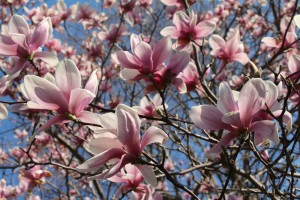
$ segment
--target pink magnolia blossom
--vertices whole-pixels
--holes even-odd
[[[254,132],[254,144],[259,145],[268,139],[278,145],[279,141],[277,127],[276,123],[271,120],[257,119],[255,120],[256,115],[260,110],[264,109],[265,103],[269,101],[267,96],[274,96],[272,95],[268,95],[268,87],[263,80],[255,78],[250,80],[245,84],[240,92],[232,91],[226,82],[221,82],[219,89],[219,98],[216,107],[212,105],[194,106],[190,112],[190,117],[193,122],[198,127],[205,130],[219,130],[224,129],[227,133],[221,138],[220,142],[213,146],[206,154],[207,157],[213,158],[222,152],[222,146],[225,148],[233,142],[233,139],[238,137],[247,132]]]
[[[118,64],[125,68],[121,72],[121,76],[126,80],[139,80],[159,70],[164,62],[171,56],[172,50],[172,45],[171,40],[167,37],[160,40],[153,48],[147,43],[143,41],[136,35],[132,34],[130,38],[131,49],[133,53],[133,55],[127,51],[118,51],[113,57],[114,61]]]
[[[188,15],[182,11],[178,11],[180,12],[176,12],[173,18],[173,22],[174,26],[168,26],[163,29],[160,33],[164,36],[169,36],[173,39],[177,40],[175,47],[179,49],[184,49],[191,50],[191,42],[193,42],[199,45],[203,45],[204,38],[211,34],[215,29],[216,28],[216,24],[212,21],[205,20],[200,22],[197,22],[197,15],[192,12],[189,17]]]
[[[66,59],[60,62],[56,70],[55,77],[49,74],[44,78],[33,75],[29,75],[25,76],[23,93],[29,100],[27,104],[28,109],[39,110],[49,110],[57,113],[48,122],[36,130],[35,135],[40,132],[50,127],[52,124],[63,123],[73,120],[79,120],[85,122],[93,122],[94,114],[84,110],[93,99],[95,96],[98,85],[98,79],[96,74],[97,70],[94,71],[87,82],[84,89],[81,88],[81,76],[79,71],[73,61]]]
[[[140,101],[140,106],[135,106],[134,109],[137,110],[138,114],[151,117],[157,117],[159,116],[157,112],[157,110],[163,110],[162,99],[160,96],[160,94],[156,94],[153,98],[154,99],[150,99],[145,96]]]
[[[90,177],[90,179],[107,179],[117,174],[126,164],[138,162],[144,148],[148,145],[154,143],[163,143],[168,137],[166,133],[157,127],[152,126],[146,130],[142,139],[140,141],[140,120],[136,112],[133,109],[121,104],[116,107],[115,124],[113,124],[113,121],[106,118],[102,118],[103,127],[111,127],[104,129],[104,133],[95,135],[95,138],[90,141],[87,148],[94,156],[76,168],[80,172],[92,172],[97,170],[108,163],[112,163],[111,167],[101,174]],[[134,164],[140,171],[147,182],[154,186],[157,184],[155,174],[151,166]]]
[[[21,169],[20,172],[19,178],[22,183],[24,183],[27,188],[27,191],[30,192],[32,191],[34,187],[39,186],[45,183],[45,178],[51,177],[53,175],[47,170],[43,170],[36,166],[35,167],[29,170]]]
[[[162,3],[168,6],[176,6],[176,8],[181,10],[185,8],[184,3],[183,1],[179,0],[161,0]],[[197,0],[187,0],[187,1],[189,4],[190,5],[194,4],[196,1]]]
[[[240,34],[238,29],[235,29],[233,33],[226,42],[221,36],[215,34],[210,37],[209,42],[210,47],[212,48],[211,55],[218,58],[218,59],[222,60],[221,67],[218,69],[221,70],[224,68],[227,63],[236,61],[244,65],[249,61],[249,59],[246,53],[244,53],[244,46],[242,42],[240,40]]]
[[[123,169],[115,175],[107,179],[109,180],[109,181],[117,183],[123,183],[125,184],[121,186],[116,193],[115,197],[118,198],[122,195],[132,190],[133,191],[137,193],[144,193],[144,186],[146,186],[142,183],[144,179],[143,176],[137,167],[131,164],[126,164]]]
[[[23,17],[18,15],[14,15],[10,20],[8,24],[7,30],[6,30],[0,34],[0,56],[15,56],[19,57],[19,58],[14,68],[7,72],[12,76],[15,74],[19,75],[20,71],[31,61],[35,58],[40,59],[45,62],[53,66],[55,66],[58,62],[58,60],[55,52],[42,52],[40,48],[49,40],[52,34],[52,26],[50,18],[46,18],[37,25],[35,29],[30,29],[28,24]]]
[[[281,21],[280,26],[281,36],[277,38],[268,37],[264,37],[262,40],[266,45],[268,47],[274,48],[275,50],[279,50],[282,46],[285,48],[289,47],[288,51],[287,52],[286,50],[287,54],[288,59],[293,53],[293,49],[297,48],[297,43],[293,43],[296,39],[295,27],[295,23],[293,20],[292,22],[288,30],[287,30],[289,22],[291,21],[290,17],[284,17]],[[286,30],[287,32],[285,39],[285,43],[283,45],[283,37],[285,36]]]
[[[128,35],[127,28],[127,26],[123,24],[121,24],[120,27],[117,25],[110,25],[109,30],[110,31],[102,31],[98,33],[98,38],[102,41],[107,40],[110,45],[114,43],[122,41],[122,39],[121,37],[125,35]]]

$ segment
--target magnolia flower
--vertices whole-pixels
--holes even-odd
[[[45,178],[51,177],[53,175],[47,170],[42,170],[36,166],[30,170],[31,171],[22,169],[21,168],[19,178],[22,183],[27,187],[27,191],[30,192],[32,191],[34,187],[39,186],[45,183]]]
[[[192,12],[188,17],[186,13],[182,11],[179,11],[174,14],[173,21],[174,26],[168,26],[163,29],[160,33],[164,36],[169,36],[173,39],[177,40],[176,46],[175,47],[179,49],[186,49],[191,50],[191,47],[190,42],[193,42],[199,45],[203,45],[204,38],[211,34],[215,29],[216,25],[214,22],[206,20],[201,22],[197,23],[197,15]]]
[[[268,98],[268,87],[264,81],[257,78],[255,78],[250,80],[245,84],[240,92],[232,91],[227,83],[223,82],[220,84],[219,91],[219,98],[216,107],[212,105],[208,105],[194,106],[190,112],[190,118],[197,127],[207,130],[218,130],[225,129],[228,133],[221,138],[220,142],[213,146],[206,154],[207,157],[213,158],[222,152],[222,146],[225,148],[231,144],[234,139],[247,132],[254,132],[254,145],[261,145],[266,139],[278,144],[279,142],[277,127],[276,123],[271,120],[259,119],[256,116],[259,111],[265,108],[265,103],[271,102],[270,98]]]
[[[33,75],[27,75],[24,79],[23,95],[29,99],[27,105],[28,109],[41,110],[49,110],[57,113],[48,122],[36,130],[34,136],[38,133],[50,127],[52,124],[63,123],[73,120],[79,120],[85,122],[93,122],[95,115],[92,113],[84,110],[94,98],[98,87],[98,79],[96,74],[97,70],[94,71],[87,82],[84,89],[81,88],[81,76],[79,71],[73,61],[66,59],[60,62],[56,70],[55,77],[49,74],[44,78]]]
[[[158,93],[151,99],[147,98],[146,96],[141,99],[140,102],[140,106],[135,106],[134,109],[137,110],[138,114],[151,117],[157,117],[159,116],[157,112],[157,110],[163,110],[162,99],[159,93]],[[167,108],[167,105],[166,106]]]
[[[101,122],[106,127],[111,127],[111,132],[107,128],[105,133],[95,135],[95,138],[90,141],[87,148],[94,156],[76,168],[80,172],[92,172],[97,170],[108,163],[112,163],[111,167],[101,174],[90,177],[90,179],[107,179],[115,175],[127,164],[132,163],[138,168],[147,182],[154,186],[157,184],[155,174],[152,168],[146,165],[137,164],[144,148],[148,145],[154,143],[163,143],[168,137],[166,133],[157,127],[152,126],[146,130],[141,141],[140,138],[140,120],[136,112],[133,109],[121,104],[116,107],[116,118],[115,122],[105,120]],[[112,126],[108,124],[116,124]]]
[[[131,49],[134,54],[132,54],[127,51],[118,51],[113,57],[114,61],[122,67],[126,69],[121,70],[121,76],[126,80],[139,80],[150,74],[159,70],[163,62],[164,62],[171,56],[172,50],[171,46],[172,46],[171,40],[167,37],[162,39],[152,48],[148,43],[144,42],[136,35],[132,34],[130,38]]]
[[[28,24],[23,17],[18,15],[14,15],[10,20],[8,24],[7,30],[4,30],[0,36],[0,56],[15,56],[19,57],[19,58],[14,68],[8,71],[8,74],[12,76],[18,76],[21,70],[31,61],[35,58],[40,59],[45,62],[53,66],[57,65],[58,61],[57,57],[55,52],[42,52],[40,47],[47,43],[50,38],[52,34],[52,26],[50,18],[46,18],[38,24],[34,30],[30,29]]]
[[[280,28],[281,36],[277,38],[268,37],[264,37],[262,40],[262,42],[264,42],[267,47],[276,48],[274,49],[279,50],[282,46],[285,48],[289,47],[290,49],[287,50],[292,50],[292,49],[297,47],[297,43],[294,43],[295,39],[296,41],[295,23],[293,20],[292,23],[291,23],[288,30],[287,29],[291,19],[289,18],[291,17],[285,17],[281,20],[280,24]],[[288,59],[293,53],[293,51],[285,51],[289,53],[287,53]],[[286,33],[285,41],[283,45],[283,38],[285,35]]]
[[[295,54],[294,54],[290,56],[288,62],[288,67],[289,71],[294,75],[290,77],[294,79],[294,80],[298,80],[296,79],[300,78],[300,56]]]
[[[232,62],[236,61],[242,63],[240,64],[245,65],[248,61],[249,63],[249,59],[246,53],[244,53],[244,46],[242,42],[240,40],[240,34],[238,29],[235,29],[235,30],[229,39],[226,41],[220,36],[215,34],[210,37],[209,42],[210,47],[211,46],[212,50],[210,54],[215,57],[223,61],[222,62],[220,69],[224,67],[228,62]]]

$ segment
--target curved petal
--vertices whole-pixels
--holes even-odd
[[[168,135],[162,130],[156,127],[152,126],[146,130],[144,136],[143,134],[143,138],[141,140],[141,149],[143,150],[145,147],[146,146],[153,143],[163,143],[168,139]]]
[[[35,52],[34,54],[34,58],[36,58],[40,59],[44,62],[54,67],[55,66],[59,63],[59,61],[57,57],[57,53],[55,52]]]
[[[157,186],[157,182],[156,175],[154,172],[153,167],[146,165],[135,165],[142,174],[142,176],[146,182],[150,184],[151,186],[155,187]]]
[[[138,70],[134,69],[128,69],[124,68],[126,69],[121,70],[120,75],[120,77],[127,81],[128,80],[135,80],[135,78],[139,76],[141,74]]]
[[[99,114],[94,113],[87,111],[84,111],[80,112],[77,116],[78,119],[83,122],[96,124],[100,125],[98,118],[98,116]],[[96,126],[91,126],[93,125],[89,126],[88,127],[93,130],[93,128],[96,128],[94,127],[100,128]]]
[[[90,91],[94,94],[96,95],[97,93],[99,81],[97,74],[98,70],[94,70],[90,76],[90,77],[87,82],[85,86],[85,89]]]
[[[202,38],[206,37],[212,33],[213,33],[216,27],[216,26],[215,22],[206,20],[204,21],[202,21],[196,25],[195,30],[196,38]]]
[[[147,43],[142,41],[135,47],[134,52],[135,57],[142,63],[143,71],[146,72],[152,72],[153,68],[152,54],[152,50],[151,46]]]
[[[119,51],[115,54],[116,56],[116,58],[119,63],[121,67],[126,68],[139,70],[139,72],[142,68],[141,66],[142,64],[142,63],[135,59],[135,57],[127,51]]]
[[[140,128],[140,120],[138,116],[136,111],[125,105],[121,104],[119,104],[116,109],[116,113],[118,122],[118,137],[120,141],[125,147],[128,152],[133,154],[138,156],[141,152],[140,145],[140,134],[139,136]]]
[[[29,26],[25,19],[22,16],[18,15],[13,15],[13,16],[10,20],[8,24],[8,30],[9,34],[13,33],[17,33],[25,35],[28,35],[29,33]]]
[[[16,56],[19,54],[17,53],[18,45],[10,38],[12,37],[8,37],[4,35],[0,34],[0,55],[3,56]]]
[[[271,108],[277,100],[278,96],[279,96],[279,92],[277,87],[273,82],[269,81],[265,81],[265,83],[267,87],[267,89],[266,102],[265,102],[269,108]]]
[[[205,156],[208,158],[213,159],[220,154],[223,150],[223,148],[227,148],[228,146],[232,144],[234,138],[235,138],[238,136],[234,133],[230,133],[232,132],[225,134],[217,144],[213,146],[210,150],[205,153]]]
[[[262,79],[258,78],[254,78],[254,79],[249,80],[243,87],[239,95],[238,100],[238,104],[241,120],[245,127],[249,127],[248,126],[252,118],[263,106],[265,102],[267,87],[266,89],[266,85]]]
[[[33,102],[41,105],[42,106],[53,106],[62,111],[67,111],[68,105],[68,104],[57,86],[45,79],[32,75],[26,75],[24,79],[24,87],[29,99]]]
[[[231,127],[223,122],[222,121],[223,113],[214,106],[212,105],[204,105],[200,106],[194,106],[189,113],[189,115],[193,123],[198,127],[205,130],[213,130],[226,129]]]
[[[136,46],[142,41],[139,37],[138,35],[134,34],[133,33],[130,37],[130,43],[132,52],[134,52],[135,46]]]
[[[80,165],[76,167],[76,170],[80,172],[91,172],[97,170],[105,164],[110,160],[112,159],[121,158],[125,153],[126,152],[122,149],[118,148],[112,148],[108,150],[89,159]]]
[[[33,52],[34,51],[40,47],[42,47],[49,39],[52,33],[52,26],[51,19],[48,17],[47,17],[37,25],[33,33],[30,43],[30,48]]]
[[[121,169],[123,167],[127,164],[135,160],[134,159],[131,155],[124,154],[126,155],[122,155],[122,156],[118,162],[111,168],[102,173],[102,174],[94,176],[88,178],[89,180],[100,179],[107,179],[117,174]]]
[[[189,53],[186,51],[180,51],[170,57],[170,61],[167,66],[167,69],[171,70],[172,75],[175,76],[176,76],[185,69],[188,64],[190,60],[190,53]]]
[[[295,54],[294,54],[290,56],[288,63],[288,67],[290,72],[292,73],[296,73],[296,72],[300,73],[299,70],[300,72],[300,56]]]
[[[230,60],[232,61],[236,61],[242,64],[243,65],[247,64],[249,62],[249,58],[247,54],[242,52],[240,53],[236,53],[232,55],[231,54]]]
[[[292,122],[292,117],[291,113],[290,113],[287,111],[285,111],[282,117],[282,121],[286,124],[286,128],[289,132],[292,130],[292,126],[293,120]],[[281,116],[282,110],[278,110],[274,112],[273,111],[273,115],[276,117],[277,117]]]
[[[263,121],[258,121],[251,124],[249,130],[255,132],[254,137],[254,143],[255,145],[259,145],[266,140],[269,140],[275,143],[275,144],[279,144],[280,140],[279,139],[277,126],[275,122],[268,120],[261,120]]]
[[[69,112],[74,115],[76,116],[86,108],[89,103],[91,103],[95,96],[91,91],[85,89],[77,88],[76,88],[71,90],[69,103],[68,108]]]
[[[243,125],[240,119],[240,113],[235,111],[236,112],[230,112],[225,114],[222,118],[222,120],[223,122],[233,126],[237,128],[242,129],[243,127]]]
[[[102,134],[99,134],[97,138],[93,139],[88,143],[88,147],[87,147],[90,152],[96,155],[97,154],[103,153],[103,152],[108,150],[112,148],[117,148],[122,149],[122,145],[116,137],[115,135],[111,134],[111,137],[102,137]]]
[[[68,102],[69,100],[72,89],[79,88],[81,87],[81,76],[79,71],[77,67],[73,61],[69,59],[64,59],[59,63],[55,73],[56,84],[63,94],[67,100]]]
[[[155,68],[159,65],[164,62],[171,56],[172,52],[172,43],[170,38],[168,37],[166,37],[162,39],[154,46],[153,51],[152,57],[153,63],[154,68]]]
[[[12,40],[26,51],[30,51],[28,50],[28,46],[25,35],[21,34],[13,33],[15,34],[12,34],[10,35]],[[18,56],[22,57],[25,56],[29,56],[30,53],[28,52],[25,53],[29,55],[25,55],[25,54],[24,52],[24,56],[22,52],[20,56],[20,51],[18,48]]]
[[[175,13],[173,17],[173,24],[174,24],[176,28],[179,33],[182,31],[185,31],[189,29],[189,18],[183,11],[179,11]]]
[[[228,55],[232,55],[236,53],[235,52],[239,49],[240,45],[240,35],[239,30],[237,27],[231,37],[227,40],[226,45],[226,51]]]
[[[219,98],[217,102],[217,108],[224,113],[232,112],[233,111],[237,111],[237,103],[234,99],[232,91],[230,87],[227,82],[222,82],[219,87]]]
[[[225,48],[226,44],[225,40],[220,36],[215,34],[213,35],[209,38],[209,44],[212,49],[220,49]]]
[[[160,33],[161,35],[166,37],[167,36],[168,36],[173,39],[178,39],[179,35],[180,35],[175,26],[169,26],[165,27],[164,29],[162,29]]]
[[[266,44],[264,45],[268,46],[267,47],[280,48],[280,43],[278,44],[274,38],[269,37],[265,37],[260,41]]]

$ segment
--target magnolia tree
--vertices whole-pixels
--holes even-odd
[[[0,199],[138,199],[149,200],[180,199],[300,199],[300,80],[300,53],[299,49],[300,27],[300,12],[297,0],[242,0],[197,1],[193,0],[108,0],[70,4],[61,0],[54,2],[46,2],[26,0],[2,0],[1,4],[0,65],[0,130],[1,134],[0,159]]]

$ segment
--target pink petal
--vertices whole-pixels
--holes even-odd
[[[40,59],[44,62],[54,67],[55,66],[58,64],[59,60],[58,60],[56,52],[35,52],[34,54],[34,58],[36,58]]]
[[[228,146],[233,144],[233,139],[237,137],[237,134],[235,133],[230,133],[232,132],[225,134],[217,144],[213,146],[210,150],[205,153],[205,156],[211,159],[213,159],[217,156],[222,152],[223,152],[223,148],[227,148]]]
[[[288,63],[288,67],[290,72],[293,73],[300,73],[299,70],[300,72],[300,56],[295,54],[292,54],[294,55],[290,56]]]
[[[180,94],[185,94],[187,91],[187,87],[184,81],[180,78],[174,78],[172,82],[172,83],[177,89]]]
[[[133,55],[126,51],[118,51],[116,54],[117,61],[119,62],[121,67],[126,68],[139,70],[140,72],[141,68],[142,63],[136,59],[135,58]]]
[[[18,49],[18,56],[22,57],[25,56],[29,56],[28,47],[28,46],[25,35],[21,34],[19,34],[15,33],[10,35],[12,40],[21,47],[18,48],[22,47],[24,49],[21,52],[21,56],[20,53],[20,49]]]
[[[269,37],[265,37],[261,40],[261,42],[265,43],[267,47],[280,48],[281,44],[278,44],[274,38]]]
[[[134,34],[132,34],[130,38],[130,43],[132,52],[134,52],[135,47],[142,41],[139,37],[138,35]]]
[[[91,172],[97,170],[105,164],[112,159],[121,158],[125,153],[123,149],[117,148],[112,148],[108,150],[89,159],[80,165],[76,167],[76,170],[83,173],[84,172]]]
[[[215,22],[206,20],[204,21],[202,21],[196,25],[195,30],[196,38],[202,38],[206,37],[212,33],[213,33],[216,27],[216,26]]]
[[[11,76],[15,78],[19,76],[20,73],[26,65],[27,64],[29,63],[26,59],[18,58],[13,68],[7,71],[7,73]]]
[[[271,108],[277,100],[278,96],[279,96],[279,92],[277,87],[273,82],[269,81],[265,81],[266,87],[267,85],[267,90],[266,101],[265,103],[267,104],[269,108]]]
[[[167,36],[168,36],[173,39],[178,39],[179,35],[180,35],[176,28],[177,27],[172,26],[168,26],[166,27],[163,29],[162,29],[160,33],[161,35],[166,37]]]
[[[90,91],[94,94],[96,95],[97,93],[99,81],[97,74],[98,70],[94,70],[90,76],[90,77],[87,82],[85,86],[85,89]]]
[[[189,113],[189,115],[193,123],[198,127],[205,130],[213,130],[226,129],[231,127],[223,122],[222,121],[223,113],[214,106],[212,105],[204,105],[200,106],[194,106]]]
[[[175,26],[178,32],[189,30],[189,18],[183,11],[179,11],[175,13],[173,17],[173,23]]]
[[[249,62],[249,58],[246,53],[236,53],[232,55],[231,54],[230,60],[232,61],[236,61],[242,64],[243,65],[247,64]]]
[[[100,124],[98,118],[98,114],[87,111],[83,111],[81,112],[77,115],[77,117],[78,119],[83,122],[97,124],[101,125]],[[95,127],[97,126],[89,126],[89,128]]]
[[[73,61],[69,59],[65,59],[59,63],[55,73],[56,84],[63,94],[67,100],[68,102],[69,100],[71,91],[76,88],[80,88],[81,86],[81,76],[79,71],[77,67]]]
[[[28,35],[29,33],[29,26],[25,19],[22,16],[18,15],[14,15],[10,20],[8,24],[8,30],[9,34],[13,33],[17,33],[25,35]]]
[[[293,120],[292,122],[292,117],[291,113],[290,113],[287,111],[285,111],[282,117],[282,121],[286,124],[286,128],[289,132],[292,130],[292,126]],[[274,112],[273,111],[273,115],[276,117],[277,117],[281,116],[282,110],[278,110]]]
[[[240,44],[240,34],[238,29],[235,29],[234,33],[232,35],[228,40],[226,43],[226,50],[227,54],[231,56],[235,54],[239,48]]]
[[[146,182],[150,184],[151,186],[155,187],[157,186],[157,182],[156,175],[153,170],[153,167],[146,165],[135,165],[139,170],[142,174],[142,176]]]
[[[134,110],[127,106],[122,104],[119,104],[116,109],[116,113],[118,121],[118,137],[121,143],[125,145],[126,150],[135,155],[139,155],[141,153],[140,144],[140,134],[139,136],[140,128],[140,120],[137,114]]]
[[[162,130],[156,127],[152,126],[146,130],[141,141],[141,149],[144,149],[145,147],[146,146],[153,143],[159,143],[163,144],[168,138],[168,135]]]
[[[215,34],[213,35],[209,38],[209,44],[212,49],[221,49],[225,48],[226,44],[225,40],[221,37],[218,35]]]
[[[232,91],[230,87],[227,82],[222,82],[219,87],[219,98],[217,102],[217,108],[224,113],[227,113],[233,111],[237,111],[237,103],[234,99]]]
[[[243,127],[243,125],[240,119],[240,113],[236,111],[234,112],[229,112],[225,114],[222,118],[222,122],[223,122],[230,125],[240,129],[244,128]]]
[[[159,65],[164,62],[171,56],[172,52],[172,43],[170,38],[169,37],[165,37],[159,41],[158,42],[154,47],[152,56],[153,64],[154,68],[155,68]]]
[[[175,76],[176,76],[185,69],[188,64],[190,60],[190,53],[189,53],[186,51],[180,51],[170,57],[170,61],[167,66],[167,69],[171,70],[172,75]]]
[[[31,144],[37,134],[47,129],[53,125],[56,124],[65,123],[69,121],[70,121],[67,117],[67,116],[63,114],[60,114],[56,115],[50,119],[43,125],[37,129],[33,135],[31,137],[29,141],[29,144]]]
[[[126,154],[121,156],[119,161],[111,168],[102,173],[102,174],[94,176],[88,178],[89,180],[100,179],[107,179],[115,175],[119,172],[120,172],[121,168],[125,166],[127,164],[135,160],[133,158],[131,155],[129,155]]]
[[[259,78],[254,78],[250,80],[243,86],[243,87],[239,95],[238,100],[238,104],[241,120],[245,127],[249,127],[248,126],[252,118],[263,106],[265,102],[266,95],[267,89],[265,84],[263,80]]]
[[[61,111],[63,112],[68,110],[67,109],[68,105],[65,98],[63,96],[58,87],[52,83],[42,78],[32,75],[26,75],[24,79],[24,87],[29,99],[33,102],[41,105],[42,106],[51,106],[55,107]]]
[[[138,70],[134,69],[130,69],[124,68],[126,69],[121,70],[120,75],[120,77],[127,81],[133,80],[141,74]]]
[[[95,96],[91,91],[79,88],[76,88],[71,90],[70,98],[69,102],[68,109],[70,113],[76,116],[86,108],[89,103],[91,103]]]
[[[93,139],[88,143],[88,147],[87,147],[90,152],[94,154],[99,154],[103,153],[103,152],[113,148],[117,148],[122,149],[122,145],[113,133],[112,136],[115,136],[114,138],[112,137],[105,137],[101,135],[103,134],[99,134],[97,138]]]
[[[275,144],[279,144],[280,140],[279,139],[277,126],[275,122],[268,120],[261,120],[263,121],[258,121],[251,124],[249,130],[253,132],[255,132],[254,137],[254,143],[255,145],[259,145],[266,140],[269,140],[275,143]]]
[[[11,38],[4,35],[0,34],[0,55],[3,56],[15,56],[19,54],[17,52],[18,46]]]
[[[300,15],[295,15],[293,19],[294,19],[295,24],[299,29],[300,27]]]
[[[51,19],[48,17],[47,17],[37,25],[33,33],[30,43],[30,49],[33,51],[44,45],[49,39],[52,33],[52,26]]]
[[[140,62],[142,63],[143,71],[146,72],[152,72],[153,68],[153,62],[151,58],[152,56],[152,49],[150,45],[149,44],[142,41],[136,46],[134,50],[134,54],[139,61]]]

